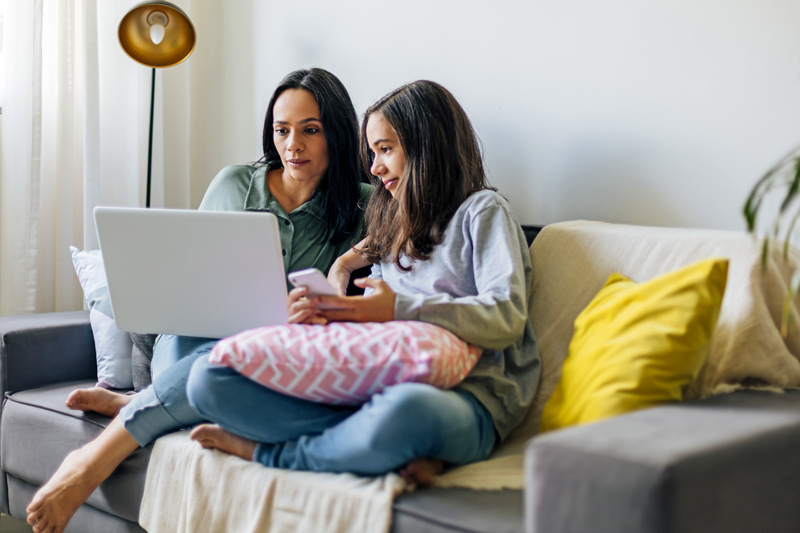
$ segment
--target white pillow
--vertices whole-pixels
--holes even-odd
[[[74,267],[90,311],[90,319],[96,350],[98,386],[106,388],[129,389],[133,387],[131,358],[132,352],[132,341],[129,333],[118,329],[114,320],[102,256],[100,250],[88,250],[82,251],[72,245],[70,249]]]

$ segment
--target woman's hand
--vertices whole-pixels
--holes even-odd
[[[338,295],[345,296],[352,272],[353,271],[337,259],[332,265],[328,272],[327,279]]]
[[[377,322],[384,322],[394,320],[394,308],[396,295],[386,283],[382,280],[367,278],[354,279],[354,284],[361,288],[371,288],[375,291],[369,296],[338,297],[324,296],[312,299],[323,303],[335,305],[338,309],[317,310],[318,316],[330,321]]]
[[[333,286],[335,291],[341,296],[345,296],[352,272],[358,269],[369,265],[370,262],[357,253],[352,248],[335,260],[328,273],[327,278],[328,282]],[[356,249],[363,248],[365,241],[364,239],[355,246]]]
[[[308,287],[296,287],[289,292],[288,299],[289,316],[287,322],[292,323],[319,324],[327,324],[327,319],[319,314],[314,306],[319,302],[319,298],[307,298]]]

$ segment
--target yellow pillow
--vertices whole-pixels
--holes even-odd
[[[576,319],[573,337],[562,370],[562,376],[543,412],[540,430],[545,431],[600,420],[635,410],[682,399],[683,389],[695,379],[709,348],[726,286],[728,267],[728,259],[707,259],[640,284],[618,273],[612,274],[595,297]]]

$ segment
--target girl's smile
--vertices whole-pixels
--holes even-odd
[[[367,141],[374,160],[369,170],[373,175],[381,179],[384,187],[395,198],[405,175],[406,157],[402,146],[396,133],[390,124],[379,111],[370,115],[366,128]]]

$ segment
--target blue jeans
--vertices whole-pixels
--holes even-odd
[[[154,349],[151,366],[152,384],[136,394],[131,401],[121,410],[119,415],[125,428],[142,447],[165,434],[206,421],[189,405],[186,393],[186,384],[192,365],[196,359],[209,353],[218,340],[201,338],[163,335],[158,338]]]
[[[252,459],[267,466],[299,470],[354,473],[365,475],[383,474],[401,467],[416,458],[438,459],[451,464],[464,464],[485,459],[494,447],[495,433],[491,416],[472,394],[458,390],[441,390],[429,385],[413,383],[395,385],[376,395],[361,406],[338,407],[299,399],[269,389],[227,367],[209,364],[206,356],[194,362],[187,386],[189,402],[201,417],[213,421],[228,431],[258,443]]]

